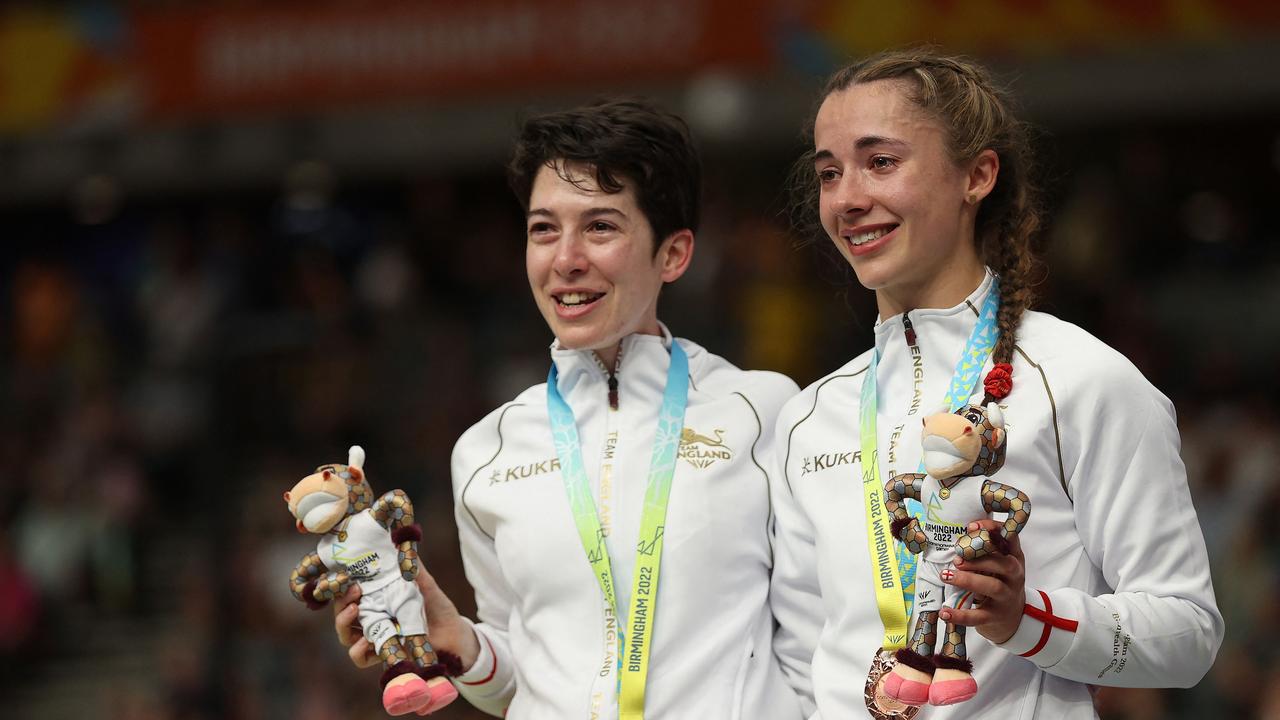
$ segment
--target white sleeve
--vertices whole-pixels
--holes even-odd
[[[774,512],[775,534],[774,562],[771,581],[770,605],[777,624],[774,639],[774,650],[785,676],[799,697],[806,718],[816,712],[811,671],[812,660],[824,622],[825,614],[817,578],[815,535],[811,522],[793,495],[786,467],[792,426],[785,412],[778,418],[771,469],[775,476],[770,488]]]
[[[1113,592],[1093,596],[1076,588],[1027,589],[1027,610],[1017,632],[1002,648],[1028,658],[1050,674],[1089,684],[1125,687],[1191,687],[1211,668],[1225,630],[1213,593],[1206,548],[1187,485],[1172,405],[1129,365],[1128,371],[1081,393],[1081,401],[1064,412],[1063,429],[1069,440],[1064,443],[1076,524],[1086,552]]]
[[[461,553],[466,577],[474,589],[479,623],[473,624],[481,652],[471,668],[453,681],[460,694],[478,709],[495,716],[502,717],[516,692],[516,681],[508,638],[508,622],[516,597],[502,575],[492,538],[478,526],[473,516],[464,509],[461,502],[455,500],[455,517],[459,531]],[[455,487],[459,487],[470,477],[461,477],[458,472],[465,472],[459,460],[460,450],[455,449],[453,466]]]

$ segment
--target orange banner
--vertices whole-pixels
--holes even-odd
[[[948,51],[993,56],[1029,57],[1064,54],[1082,50],[1138,48],[1155,44],[1178,45],[1229,42],[1259,35],[1274,36],[1280,27],[1280,4],[1273,0],[964,0],[899,0],[887,3],[880,0],[836,0],[813,3],[811,24],[830,49],[846,55],[857,55],[919,43],[935,43]]]
[[[185,8],[138,16],[135,39],[148,110],[153,115],[215,115],[242,111],[316,108],[372,100],[508,93],[515,91],[623,81],[629,84],[678,76],[704,66],[765,67],[771,62],[768,14],[769,0],[473,0],[464,4],[450,1],[271,5],[264,8],[231,6],[195,13]]]
[[[937,43],[949,51],[1022,59],[1109,49],[1236,43],[1280,32],[1280,3],[1275,0],[750,0],[394,0],[322,0],[312,2],[278,0],[268,4],[210,2],[122,10],[106,3],[65,6],[22,4],[0,10],[0,133],[20,133],[48,127],[117,128],[144,118],[209,119],[247,113],[309,112],[359,104],[464,97],[529,98],[558,89],[612,90],[676,83],[706,67],[750,73],[783,66],[820,76],[852,55],[923,42]]]

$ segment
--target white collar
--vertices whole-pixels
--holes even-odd
[[[573,388],[583,382],[589,385],[606,383],[612,370],[619,383],[625,381],[632,388],[631,392],[648,393],[651,385],[657,388],[655,397],[661,397],[661,390],[665,385],[666,373],[670,356],[670,346],[675,340],[669,329],[659,321],[660,335],[634,333],[622,338],[616,368],[605,368],[593,350],[573,350],[561,347],[558,340],[551,344],[550,351],[559,376],[558,387],[566,399]]]
[[[982,281],[963,301],[949,308],[923,308],[913,309],[885,318],[877,318],[874,328],[876,346],[882,357],[889,340],[904,329],[904,316],[908,314],[913,325],[917,325],[921,322],[930,323],[949,323],[953,317],[962,325],[966,326],[966,334],[977,321],[976,310],[981,307],[991,289],[995,274],[986,267]]]

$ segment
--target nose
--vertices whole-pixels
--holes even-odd
[[[856,173],[846,173],[841,178],[837,186],[832,190],[831,207],[834,212],[839,215],[855,215],[864,213],[871,208],[871,199]]]
[[[553,270],[561,277],[570,278],[585,273],[588,268],[588,260],[584,251],[582,238],[573,233],[566,233],[557,240],[555,256],[553,262]]]

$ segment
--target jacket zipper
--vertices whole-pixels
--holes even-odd
[[[909,347],[913,348],[917,346],[917,338],[908,312],[903,313],[904,336]]]
[[[610,411],[605,414],[603,435],[604,453],[600,460],[596,501],[597,513],[601,512],[601,506],[605,503],[606,481],[608,482],[610,502],[613,508],[612,517],[617,517],[619,500],[613,473],[610,469],[607,479],[605,466],[616,467],[618,447],[615,443],[611,459],[608,450],[610,438],[613,433],[613,421],[618,410],[618,374],[623,356],[620,345],[613,369],[611,373],[597,354],[592,353],[597,365],[606,376]],[[602,531],[607,535],[612,532],[612,522],[607,520],[607,516],[602,518]]]
[[[619,346],[613,370],[609,370],[597,354],[593,352],[591,354],[598,367],[606,377],[607,385],[607,398],[610,409],[616,412],[619,408],[619,384],[617,376],[621,365],[623,353],[621,345]]]

